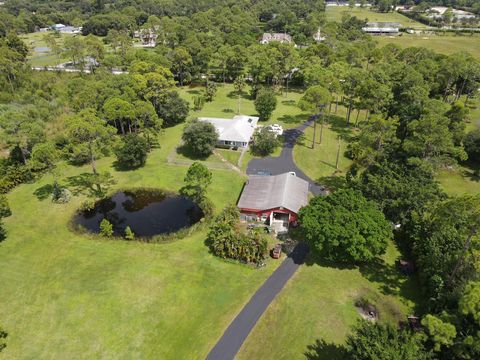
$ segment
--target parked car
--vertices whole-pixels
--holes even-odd
[[[278,136],[283,134],[283,127],[277,124],[270,124],[272,125],[268,125],[267,128],[268,129],[273,132]]]
[[[282,249],[281,244],[276,244],[273,250],[272,251],[272,257],[275,259],[279,259],[281,255],[282,251]]]

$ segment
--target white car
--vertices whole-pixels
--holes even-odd
[[[273,132],[278,136],[283,134],[283,127],[277,124],[272,124],[267,126],[268,129]]]

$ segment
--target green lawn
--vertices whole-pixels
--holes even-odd
[[[286,128],[290,128],[298,126],[308,119],[308,114],[299,109],[297,104],[304,92],[298,89],[292,89],[287,96],[281,94],[277,94],[277,106],[270,120],[266,122],[262,122],[258,125],[263,125],[273,123],[277,123]],[[190,118],[201,117],[212,117],[231,118],[236,115],[238,107],[238,97],[235,92],[233,84],[217,84],[218,86],[216,95],[214,101],[205,103],[204,107],[199,111],[191,111]],[[203,93],[204,85],[191,85],[179,89],[181,96],[190,102],[193,109],[193,98]],[[254,104],[248,93],[250,89],[247,85],[241,100],[240,113],[242,114],[256,116]]]
[[[480,193],[480,178],[474,174],[474,168],[465,166],[458,165],[453,169],[445,169],[438,171],[437,179],[439,180],[440,186],[444,189],[447,194],[456,196],[460,195],[469,194],[476,194]]]
[[[35,51],[35,48],[40,47],[48,47],[44,40],[44,36],[48,33],[44,32],[36,32],[34,33],[25,34],[20,36],[25,43],[28,47],[30,52],[28,58],[31,65],[40,67],[47,66],[52,66],[56,65],[60,62],[66,61],[66,59],[64,58],[59,59],[54,55],[50,53],[40,52]],[[65,38],[69,37],[74,35],[60,33],[58,40],[59,44],[62,45]]]
[[[416,281],[399,274],[393,264],[399,253],[391,244],[385,256],[385,261],[367,268],[344,268],[333,265],[319,264],[312,262],[302,266],[262,316],[244,344],[238,357],[239,360],[256,359],[304,359],[309,345],[313,345],[318,338],[328,343],[342,344],[351,327],[360,317],[354,305],[356,298],[367,293],[372,297],[377,297],[380,321],[391,322],[401,319],[405,321],[405,316],[412,313],[418,299]],[[335,358],[335,346],[328,346],[321,359],[329,360]]]
[[[327,178],[336,175],[344,176],[352,162],[344,155],[348,142],[355,132],[354,127],[346,128],[345,113],[345,108],[339,106],[337,114],[332,114],[330,124],[324,126],[322,140],[320,145],[320,126],[318,123],[316,135],[317,140],[314,148],[312,150],[313,126],[306,129],[303,137],[294,148],[294,160],[299,167],[311,178],[322,182],[322,178]],[[338,169],[335,168],[336,162],[339,136],[341,137],[340,142],[340,152]],[[352,121],[354,121],[356,116],[352,115]],[[363,118],[362,111],[359,118]]]
[[[379,36],[374,38],[378,41],[379,46],[384,46],[391,43],[399,45],[403,48],[410,47],[424,47],[432,50],[436,52],[448,55],[455,53],[464,51],[469,52],[478,59],[480,59],[480,35],[467,36],[419,34],[412,35],[406,34],[402,34],[402,36]]]
[[[365,8],[351,8],[343,6],[341,7],[336,7],[328,6],[325,12],[327,20],[332,21],[341,21],[343,14],[348,14],[356,17],[360,19],[366,19],[370,22],[397,22],[402,23],[403,27],[418,28],[418,29],[427,27],[425,25],[409,18],[397,12],[382,13],[372,10]]]
[[[236,166],[237,166],[238,161],[241,154],[241,151],[239,150],[219,149],[216,150],[224,157],[222,158],[224,158],[232,164]]]
[[[40,200],[42,191],[52,180],[49,175],[37,182],[20,186],[8,195],[13,213],[5,222],[9,237],[0,245],[2,268],[0,274],[0,317],[2,325],[9,333],[8,345],[2,356],[7,359],[56,358],[94,358],[201,359],[205,356],[243,305],[280,262],[271,261],[261,270],[223,261],[212,256],[204,244],[205,232],[201,231],[175,242],[160,244],[119,241],[104,241],[72,233],[68,228],[68,222],[85,197],[77,196],[67,205],[54,204],[48,199]],[[166,158],[178,142],[178,129],[166,129],[160,140],[161,147],[151,153],[145,167],[136,171],[116,172],[112,166],[112,159],[104,158],[97,163],[101,171],[109,170],[117,182],[112,189],[138,186],[157,187],[175,191],[181,186],[187,167],[167,165]],[[213,182],[208,193],[217,209],[236,201],[244,180],[234,171],[218,170],[213,172]],[[89,167],[68,167],[64,169],[63,179],[91,171]]]

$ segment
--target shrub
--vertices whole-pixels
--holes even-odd
[[[133,240],[135,239],[135,235],[133,231],[131,230],[130,226],[127,226],[125,230],[125,239],[129,240]]]
[[[240,232],[239,225],[239,211],[233,204],[225,208],[222,213],[218,215],[210,229],[207,238],[207,242],[213,254],[220,257],[233,259],[249,263],[257,263],[265,259],[267,252],[267,241],[265,237],[258,232],[254,231],[247,233]]]
[[[2,218],[10,216],[12,214],[11,211],[8,201],[5,195],[0,195],[0,218]]]
[[[274,152],[277,147],[279,146],[279,142],[276,137],[276,134],[267,128],[264,128],[259,131],[255,133],[253,142],[252,146],[252,150],[253,154],[261,156],[265,156],[269,155]]]
[[[205,99],[204,96],[196,96],[193,98],[194,104],[194,110],[197,111],[201,110],[203,107],[205,103]]]
[[[263,89],[258,92],[254,104],[255,108],[260,117],[260,120],[264,120],[264,121],[268,120],[275,109],[277,105],[277,100],[274,93],[272,89]]]
[[[218,138],[218,134],[214,126],[207,122],[195,121],[186,126],[183,132],[182,139],[186,145],[193,154],[198,157],[206,157],[210,155],[213,151],[217,142]]]
[[[107,237],[111,237],[113,234],[113,226],[108,220],[104,218],[101,222],[100,225],[100,234],[103,236]]]
[[[33,175],[31,171],[27,166],[21,165],[12,165],[7,168],[6,173],[0,180],[0,194],[4,194],[6,193],[15,187],[21,184],[29,181],[33,179]]]
[[[118,163],[123,166],[129,168],[135,168],[143,166],[145,164],[150,147],[147,140],[140,136],[136,134],[128,134],[123,137],[121,146],[116,149],[115,154],[116,154]]]
[[[6,235],[6,231],[3,225],[3,223],[0,217],[0,241],[1,243],[4,239],[5,240],[7,233]]]
[[[165,124],[171,126],[183,122],[187,118],[189,110],[188,102],[182,99],[176,91],[171,91],[166,95],[160,98],[157,104],[155,109],[159,118],[163,119],[165,122]]]
[[[67,203],[71,200],[72,194],[67,188],[61,187],[56,181],[54,184],[52,196],[52,201],[56,203],[63,204]]]
[[[217,89],[217,85],[211,82],[206,86],[204,93],[204,97],[207,102],[212,102],[215,96]]]

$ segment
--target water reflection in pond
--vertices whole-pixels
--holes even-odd
[[[203,216],[201,208],[190,200],[180,196],[157,190],[135,190],[115,193],[112,197],[100,200],[95,205],[93,209],[78,212],[74,220],[75,224],[80,225],[92,232],[98,233],[100,230],[100,222],[105,218],[112,223],[115,235],[123,236],[126,227],[129,226],[136,236],[149,237],[154,235],[170,233],[192,225],[200,220]]]

